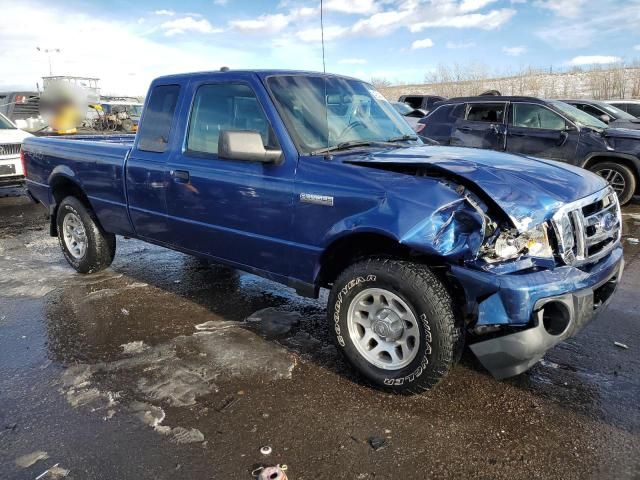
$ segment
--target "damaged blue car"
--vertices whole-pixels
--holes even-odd
[[[88,274],[109,267],[116,253],[116,235],[128,236],[248,271],[292,287],[300,294],[317,298],[321,289],[329,289],[328,324],[344,357],[373,386],[399,393],[419,393],[436,385],[456,364],[466,343],[492,375],[502,379],[526,371],[550,348],[578,332],[605,307],[622,275],[621,216],[617,195],[602,177],[569,165],[486,150],[424,145],[387,100],[368,83],[345,77],[302,71],[225,71],[164,76],[152,82],[136,137],[27,138],[22,152],[30,195],[49,209],[52,235],[57,235],[65,258],[78,272]]]

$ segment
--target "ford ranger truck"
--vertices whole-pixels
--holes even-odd
[[[28,190],[51,213],[50,233],[58,237],[65,259],[80,273],[89,274],[109,267],[115,255],[117,235],[131,237],[217,262],[282,283],[309,297],[317,297],[321,288],[330,289],[327,312],[329,326],[345,359],[373,386],[399,393],[419,393],[436,385],[456,364],[466,342],[485,367],[498,379],[516,375],[530,368],[554,345],[574,335],[606,307],[622,275],[621,216],[616,194],[603,178],[577,167],[505,153],[466,148],[424,145],[387,100],[368,83],[342,76],[290,71],[223,71],[165,76],[152,81],[136,136],[80,136],[73,138],[27,138],[24,147]]]

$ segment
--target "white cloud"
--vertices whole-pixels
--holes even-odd
[[[0,30],[0,63],[2,70],[0,90],[15,89],[35,90],[36,82],[41,82],[40,77],[48,73],[48,64],[46,55],[35,50],[35,46],[60,47],[62,52],[51,55],[53,75],[76,75],[100,78],[100,85],[104,95],[141,95],[145,93],[151,80],[157,76],[183,72],[209,70],[214,66],[228,65],[232,68],[248,67],[253,66],[259,68],[275,64],[294,67],[293,63],[287,64],[278,51],[261,56],[250,50],[242,51],[233,46],[218,46],[211,42],[187,43],[182,36],[171,37],[170,43],[160,36],[158,40],[146,35],[146,31],[137,23],[136,18],[113,20],[108,20],[108,16],[97,18],[89,12],[85,13],[79,8],[69,9],[43,1],[38,3],[16,2],[3,5],[3,14],[10,18],[28,18],[30,27],[26,30],[23,23],[15,22],[5,25]],[[305,61],[319,63],[313,51],[303,50],[296,53]],[[80,42],[78,38],[109,38],[109,42]],[[135,51],[136,55],[121,55],[125,51]]]
[[[412,43],[411,48],[413,50],[427,48],[433,47],[434,43],[433,42],[430,38],[426,38],[421,40],[417,40]]]
[[[471,28],[478,28],[486,30],[492,30],[501,26],[511,19],[517,12],[513,9],[500,9],[484,14],[479,13],[441,17],[414,24],[410,26],[410,31],[415,32],[419,32],[426,28],[433,27]]]
[[[215,0],[213,1],[214,5],[221,6],[226,6],[228,4],[228,0]]]
[[[451,49],[466,49],[471,48],[476,46],[476,42],[456,42],[448,41],[446,44],[446,48]]]
[[[271,15],[262,15],[254,19],[229,21],[229,25],[235,30],[243,33],[264,34],[273,34],[281,31],[288,26],[291,19],[289,16],[282,14],[275,14]]]
[[[476,11],[481,9],[492,3],[498,0],[463,0],[460,6],[460,11],[464,13]]]
[[[171,36],[183,34],[188,32],[208,34],[221,32],[223,29],[214,28],[208,20],[202,19],[197,20],[190,16],[185,17],[165,22],[160,25],[160,28],[163,29],[166,36]]]
[[[523,46],[514,46],[512,47],[503,47],[502,50],[506,55],[511,56],[519,56],[527,52],[527,48]]]
[[[156,15],[163,16],[173,16],[175,15],[175,11],[171,10],[163,9],[154,11],[155,16]]]
[[[326,0],[324,3],[324,9],[328,11],[332,11],[355,14],[371,14],[377,12],[379,8],[375,0]]]
[[[635,45],[633,48],[634,50],[639,51],[640,51],[640,43],[639,45]]]
[[[622,58],[617,56],[603,55],[589,55],[585,56],[577,56],[568,61],[566,65],[576,66],[593,65],[597,64],[601,65],[621,62]]]
[[[339,64],[354,65],[360,65],[368,63],[366,59],[358,58],[346,58],[338,61]]]
[[[628,1],[622,2],[615,0],[600,0],[596,2],[587,2],[584,6],[577,22],[576,19],[558,16],[538,31],[534,33],[554,48],[569,49],[583,48],[595,44],[602,44],[603,40],[612,36],[635,35],[637,31],[637,20],[640,16],[640,3]]]
[[[571,18],[575,18],[580,15],[582,8],[586,5],[586,0],[538,0],[533,3],[538,7],[552,11],[555,14],[562,17]]]

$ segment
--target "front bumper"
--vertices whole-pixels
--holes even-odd
[[[468,306],[477,311],[477,326],[505,326],[524,327],[522,330],[475,343],[470,348],[485,367],[497,378],[506,378],[526,371],[544,355],[546,351],[562,341],[574,335],[605,308],[616,288],[624,267],[622,248],[617,246],[609,255],[596,264],[587,268],[561,267],[552,270],[521,274],[497,275],[456,266],[452,267],[452,273],[462,285],[469,300]]]

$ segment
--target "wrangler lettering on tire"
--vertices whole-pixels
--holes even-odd
[[[346,269],[335,282],[329,298],[328,313],[329,321],[333,323],[337,345],[346,359],[373,386],[398,393],[419,393],[433,387],[453,366],[462,347],[463,337],[461,323],[455,316],[451,297],[443,284],[427,266],[402,260],[372,258],[357,263]]]

